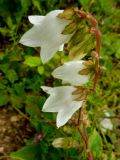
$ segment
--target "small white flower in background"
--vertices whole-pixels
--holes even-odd
[[[61,66],[55,69],[52,73],[53,77],[60,79],[62,79],[63,84],[67,83],[71,83],[69,84],[77,86],[82,85],[88,82],[90,78],[90,74],[86,75],[80,75],[79,72],[87,67],[82,63],[85,61],[81,60],[79,61],[72,61],[65,63]]]
[[[43,107],[42,111],[47,112],[58,112],[57,117],[57,127],[60,127],[67,123],[67,122],[77,110],[81,107],[82,107],[82,105],[83,101],[75,101],[75,100],[78,96],[79,95],[75,95],[71,94],[76,90],[76,88],[72,86],[68,86],[54,87],[54,88],[43,86],[44,87],[40,87],[47,93],[51,95],[49,97],[46,101]]]
[[[103,132],[106,132],[108,130],[112,130],[113,129],[113,125],[111,120],[109,118],[105,118],[101,120],[100,121],[101,130],[102,128]],[[105,115],[108,117],[111,115],[106,111],[105,110]]]
[[[70,20],[61,19],[57,17],[58,14],[63,12],[63,10],[55,10],[50,12],[45,16],[30,16],[28,17],[30,22],[33,24],[33,27],[23,35],[20,41],[21,44],[32,47],[41,47],[41,48],[40,54],[42,62],[44,63],[51,59],[54,55],[59,49],[59,46],[61,50],[61,45],[68,42],[72,35],[71,34],[67,35],[62,34],[62,32],[66,26],[67,25],[70,23]]]

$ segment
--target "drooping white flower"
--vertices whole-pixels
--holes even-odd
[[[67,83],[71,83],[69,84],[77,86],[87,83],[89,80],[90,76],[89,74],[87,75],[80,75],[80,73],[79,72],[87,67],[82,63],[85,61],[81,60],[79,61],[72,61],[65,63],[61,66],[55,69],[52,73],[53,77],[60,79],[62,79],[62,83],[64,84]]]
[[[108,130],[112,130],[113,129],[113,125],[110,119],[109,118],[103,118],[105,119],[101,119],[100,122],[101,130],[102,128],[103,132],[106,132]],[[109,112],[105,111],[105,115],[108,117],[110,116]]]
[[[23,35],[20,41],[21,44],[32,47],[41,47],[41,49],[40,53],[42,62],[44,63],[51,59],[54,55],[59,49],[60,46],[65,43],[68,42],[72,35],[65,35],[61,34],[67,24],[68,25],[70,22],[70,20],[61,19],[57,17],[58,14],[63,12],[63,10],[56,10],[52,11],[45,16],[30,16],[28,17],[30,22],[33,24],[33,27]]]
[[[42,111],[47,112],[58,112],[57,117],[57,127],[60,127],[64,125],[81,106],[82,108],[82,105],[83,101],[75,101],[75,100],[77,97],[77,95],[73,95],[72,92],[76,90],[76,88],[72,86],[67,86],[55,87],[53,88],[44,86],[40,88],[44,89],[43,90],[49,94],[51,95],[49,97],[46,101],[43,107]]]

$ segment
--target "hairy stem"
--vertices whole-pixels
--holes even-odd
[[[99,64],[100,55],[101,41],[101,34],[98,28],[98,23],[96,19],[89,13],[75,9],[76,13],[80,19],[84,19],[86,18],[90,21],[92,25],[91,32],[93,32],[95,34],[96,40],[96,49],[94,53],[96,54],[94,54],[95,62],[95,71],[96,71],[93,81],[93,88],[94,92],[96,90],[96,86],[98,82],[100,74],[101,74],[101,70]],[[83,106],[79,111],[77,124],[76,126],[81,136],[84,141],[86,150],[86,156],[87,160],[93,160],[93,159],[89,146],[89,138],[87,132],[87,120],[85,116],[85,114],[83,110]],[[81,131],[80,126],[80,121],[81,119],[81,123],[83,126],[83,131]]]
[[[86,158],[88,160],[93,160],[93,159],[89,146],[89,139],[87,133],[87,121],[85,117],[84,110],[83,112],[83,108],[82,106],[79,110],[78,116],[77,123],[74,123],[75,126],[79,133],[85,144]],[[83,131],[80,127],[80,125],[81,123],[83,127]]]
[[[93,159],[89,146],[89,138],[87,132],[87,121],[83,108],[81,110],[81,119],[83,127],[83,131],[85,138],[86,154],[87,160],[93,160]]]
[[[91,31],[92,32],[95,34],[96,40],[96,49],[95,53],[97,54],[94,55],[95,61],[95,68],[96,72],[93,82],[93,88],[94,92],[96,90],[96,86],[99,79],[99,75],[101,74],[101,69],[99,65],[100,54],[101,42],[101,34],[98,28],[98,23],[96,19],[89,13],[75,9],[75,11],[79,17],[80,19],[84,19],[86,18],[91,21],[92,26]]]
[[[96,73],[94,79],[93,88],[94,92],[96,90],[96,86],[99,79],[99,75],[101,74],[101,70],[99,66],[100,53],[101,43],[101,34],[98,28],[98,22],[97,21],[91,14],[87,13],[86,14],[86,18],[88,18],[91,22],[93,26],[93,28],[92,29],[95,34],[96,38],[96,56],[95,54],[96,64],[95,65],[96,69],[95,67]]]

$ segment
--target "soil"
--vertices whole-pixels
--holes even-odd
[[[0,160],[11,160],[9,156],[10,153],[19,149],[23,146],[24,146],[27,140],[34,134],[34,130],[30,125],[29,121],[22,116],[17,112],[9,107],[0,108]]]

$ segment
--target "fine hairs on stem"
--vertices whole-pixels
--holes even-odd
[[[94,52],[93,56],[95,59],[95,71],[96,71],[93,81],[93,91],[97,90],[96,89],[96,86],[98,82],[100,74],[101,74],[101,68],[99,66],[100,51],[101,43],[101,34],[98,28],[98,24],[96,19],[90,14],[86,12],[78,10],[75,10],[80,19],[86,18],[90,21],[92,25],[91,32],[93,32],[95,34],[96,40],[96,50]],[[85,144],[86,158],[88,160],[93,160],[93,156],[92,156],[89,146],[89,138],[87,132],[87,121],[84,109],[82,106],[79,110],[77,123],[74,123],[77,129]],[[80,123],[83,127],[83,130],[81,130],[80,125]]]

